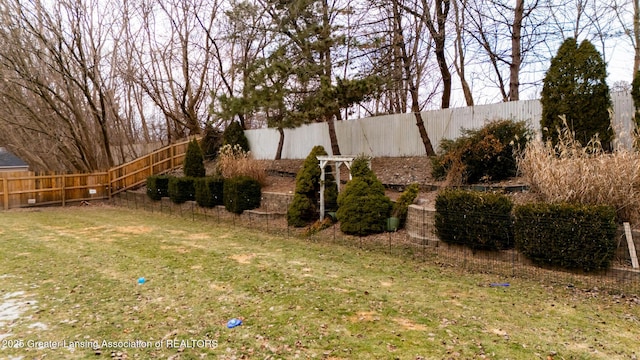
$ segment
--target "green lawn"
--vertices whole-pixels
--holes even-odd
[[[554,288],[522,279],[497,279],[493,276],[467,274],[394,255],[292,237],[282,238],[252,230],[140,211],[98,206],[92,207],[0,212],[0,335],[3,347],[0,358],[73,358],[272,359],[314,358],[323,359],[631,359],[640,347],[640,301],[634,299],[558,287]],[[226,325],[231,318],[242,318],[243,325],[230,329]],[[510,287],[489,287],[496,280],[510,282]],[[140,277],[146,278],[145,284],[137,284]],[[99,350],[90,349],[97,343]]]

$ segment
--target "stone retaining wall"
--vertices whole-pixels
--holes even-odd
[[[282,193],[266,192],[262,192],[261,208],[265,211],[286,214],[288,206],[291,202],[293,198],[293,193]]]
[[[411,240],[416,243],[422,245],[438,246],[440,241],[435,232],[434,218],[435,216],[435,209],[414,205],[410,205],[408,209],[407,218],[405,227],[408,235]]]

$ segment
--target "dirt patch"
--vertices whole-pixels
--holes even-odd
[[[427,327],[423,325],[414,323],[410,320],[402,318],[394,318],[393,320],[399,325],[403,327],[404,329],[409,330],[422,331],[426,331]]]
[[[152,231],[152,228],[147,226],[126,226],[122,227],[116,227],[115,229],[117,232],[129,234],[143,234],[148,233]]]
[[[254,257],[256,257],[256,254],[240,254],[236,255],[230,256],[231,259],[236,261],[241,264],[249,264]]]
[[[212,237],[208,234],[204,233],[194,233],[196,234],[191,234],[187,235],[187,239],[192,240],[206,240],[211,238]]]
[[[376,321],[380,320],[380,319],[377,313],[372,311],[367,311],[369,312],[359,312],[349,318],[350,322],[369,322]]]

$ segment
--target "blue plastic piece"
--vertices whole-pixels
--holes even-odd
[[[491,283],[490,286],[493,287],[508,287],[511,285],[508,283]]]
[[[141,278],[138,278],[138,284],[144,284],[146,281],[147,280],[143,277],[139,277]]]
[[[227,324],[228,329],[229,328],[233,328],[242,325],[242,320],[236,318],[232,318],[234,319],[229,320]]]

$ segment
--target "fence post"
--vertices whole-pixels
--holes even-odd
[[[150,176],[154,175],[154,167],[153,152],[148,155],[147,155],[149,159],[149,169],[148,176]]]
[[[61,187],[62,203],[62,207],[65,207],[66,205],[66,187],[65,189],[66,183],[66,175],[61,175],[62,183]]]
[[[1,180],[3,185],[2,187],[3,191],[3,196],[4,210],[8,210],[9,208],[9,203],[8,184],[8,179],[4,178],[0,178],[0,182]]]
[[[107,174],[107,189],[108,199],[111,200],[112,198],[112,175],[111,177],[112,170],[110,169],[108,169]]]
[[[170,168],[173,169],[174,169],[175,165],[174,158],[175,148],[175,144],[171,144],[169,149],[170,163]]]

